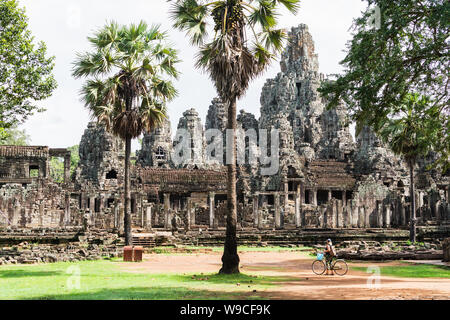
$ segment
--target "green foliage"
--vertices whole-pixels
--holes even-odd
[[[25,130],[21,130],[16,127],[18,126],[12,126],[12,127],[5,129],[7,128],[0,128],[0,145],[12,145],[25,146],[29,144],[30,138],[26,133]]]
[[[345,73],[338,76],[337,81],[325,82],[320,90],[329,101],[329,107],[336,107],[342,100],[347,104],[352,117],[357,123],[357,134],[364,125],[369,125],[377,134],[383,128],[387,119],[391,119],[399,112],[398,107],[402,105],[411,92],[430,98],[427,113],[436,115],[441,121],[432,123],[439,132],[428,141],[440,155],[440,163],[444,169],[450,168],[449,160],[450,152],[450,118],[449,95],[450,53],[448,45],[450,30],[450,2],[446,0],[367,0],[369,6],[363,16],[355,20],[353,29],[354,33],[353,39],[348,45],[348,54],[341,63],[345,68]],[[379,26],[372,26],[374,7],[380,8],[381,20]],[[424,112],[420,109],[417,113]]]
[[[79,152],[79,145],[74,145],[74,146],[67,148],[71,153],[71,163],[70,174],[73,175],[78,165],[79,159],[80,161]]]
[[[385,119],[379,131],[380,136],[384,141],[388,143],[393,152],[404,157],[407,162],[414,164],[419,156],[425,156],[431,151],[433,146],[429,141],[436,141],[440,132],[441,115],[433,108],[429,108],[432,103],[429,98],[415,94],[410,94],[405,97],[404,101],[400,106],[396,107],[397,111],[393,118]]]
[[[50,175],[53,181],[60,183],[64,182],[64,159],[57,157],[52,157],[50,161]],[[66,148],[71,152],[70,174],[73,175],[78,165],[79,159],[80,161],[79,154],[79,145]]]
[[[423,264],[406,264],[401,266],[381,266],[381,274],[385,276],[403,277],[410,278],[450,278],[450,268],[445,266],[439,266]],[[353,270],[366,271],[367,268],[363,267],[352,267]]]
[[[55,182],[62,183],[64,180],[64,163],[63,159],[56,157],[52,157],[50,161],[49,168],[50,166],[50,176]]]
[[[0,0],[0,128],[8,128],[26,119],[36,111],[42,111],[44,110],[36,106],[35,102],[49,97],[56,87],[56,82],[52,74],[54,57],[46,58],[46,45],[42,41],[36,45],[30,31],[28,29],[28,20],[25,14],[25,10],[18,7],[18,1],[14,0]]]

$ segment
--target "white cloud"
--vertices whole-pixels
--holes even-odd
[[[123,25],[144,20],[150,23],[161,24],[162,28],[168,31],[171,41],[178,50],[183,61],[179,66],[182,75],[176,86],[180,93],[179,97],[169,105],[169,114],[172,124],[172,128],[176,128],[179,118],[186,109],[193,107],[198,111],[204,123],[210,101],[216,96],[215,89],[207,76],[194,68],[194,56],[197,50],[191,46],[183,33],[174,30],[168,14],[169,4],[164,0],[82,0],[72,1],[50,0],[21,0],[20,5],[25,6],[33,35],[47,44],[49,53],[56,56],[55,76],[59,85],[53,96],[39,104],[47,109],[46,113],[37,114],[30,118],[23,126],[31,137],[33,145],[48,145],[52,147],[65,147],[78,144],[90,117],[80,101],[78,94],[82,81],[71,78],[71,67],[76,53],[90,49],[86,37],[110,20],[115,20]],[[361,0],[302,0],[299,14],[295,16],[284,12],[280,20],[283,27],[289,28],[302,23],[308,24],[316,44],[321,70],[325,74],[341,72],[340,62],[344,57],[345,44],[350,38],[349,29],[353,21],[365,7],[365,2]],[[275,76],[279,71],[279,65],[276,61],[266,74],[253,82],[246,96],[238,103],[238,109],[244,109],[259,116],[261,89],[267,78]]]

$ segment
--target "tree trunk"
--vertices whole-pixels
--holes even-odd
[[[125,195],[124,208],[124,222],[125,242],[126,246],[131,246],[132,244],[131,216],[130,209],[131,198],[130,185],[130,166],[131,144],[131,138],[125,138],[125,164],[124,191]]]
[[[227,176],[227,207],[226,230],[226,236],[222,261],[223,265],[219,273],[224,274],[232,274],[239,273],[239,264],[240,260],[237,251],[237,237],[236,233],[237,217],[237,206],[236,183],[236,138],[235,133],[236,127],[236,97],[229,102],[227,129],[233,129],[233,141],[232,146],[227,146],[227,152],[231,152],[231,163],[227,164],[228,173]]]
[[[407,163],[409,163],[410,177],[410,196],[411,202],[410,223],[410,241],[413,243],[417,242],[416,241],[416,214],[415,195],[414,174],[414,164],[415,164],[414,160],[411,160]]]

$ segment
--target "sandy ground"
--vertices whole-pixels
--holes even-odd
[[[282,299],[299,300],[303,299],[322,300],[328,299],[335,300],[374,299],[392,300],[413,299],[427,300],[436,299],[450,299],[450,279],[432,278],[400,278],[380,276],[376,279],[373,272],[361,272],[350,270],[346,276],[318,276],[312,273],[311,268],[312,258],[297,252],[244,252],[240,254],[241,264],[241,272],[248,274],[284,277],[292,280],[282,282],[278,285],[258,294],[268,299]],[[209,254],[171,255],[145,255],[143,263],[129,264],[122,265],[128,271],[151,273],[210,273],[217,272],[221,266],[221,254],[217,253]],[[348,266],[362,266],[374,268],[378,266],[398,265],[399,261],[386,263],[374,262],[372,263],[352,263]]]

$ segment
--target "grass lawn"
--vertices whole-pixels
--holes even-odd
[[[102,260],[104,261],[87,261],[72,263],[67,262],[48,264],[0,266],[0,299],[100,299],[109,300],[132,299],[170,300],[181,299],[260,299],[258,293],[268,288],[280,285],[281,281],[293,280],[280,277],[269,277],[245,275],[219,275],[215,274],[201,275],[186,274],[182,275],[162,274],[146,274],[122,271],[119,261]],[[69,285],[77,283],[75,275],[78,271],[80,275],[80,288],[71,289]]]
[[[410,278],[450,278],[450,267],[422,264],[418,264],[406,263],[401,266],[380,266],[381,274],[385,276],[390,276]],[[352,267],[352,269],[360,271],[366,271],[367,267]]]

